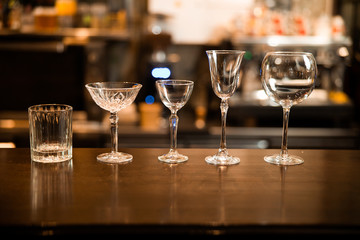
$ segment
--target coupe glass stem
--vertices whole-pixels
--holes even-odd
[[[171,114],[169,118],[170,128],[170,142],[171,140],[170,152],[175,152],[177,148],[177,135],[178,123],[179,119],[177,115],[177,111],[173,110],[171,110]]]
[[[118,117],[116,112],[111,112],[110,114],[111,132],[111,152],[114,153],[118,152]]]
[[[219,152],[224,152],[224,154],[227,150],[226,149],[226,126],[227,112],[229,107],[228,104],[228,99],[222,99],[221,102],[220,106],[221,114],[221,130],[222,128],[221,136],[220,147]]]
[[[286,159],[288,156],[287,142],[288,138],[287,139],[288,129],[288,124],[290,111],[290,107],[283,107],[283,127],[282,140],[281,151],[280,155],[282,159]]]

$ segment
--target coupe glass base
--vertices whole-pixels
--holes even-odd
[[[276,155],[266,156],[265,155],[264,160],[269,163],[279,165],[298,165],[304,163],[304,161],[301,157],[293,155],[289,155],[286,157],[282,157],[278,154],[274,154]]]
[[[176,151],[171,151],[166,154],[162,155],[158,157],[158,160],[167,163],[174,164],[184,162],[188,160],[188,157],[179,153]]]
[[[110,153],[104,153],[97,156],[97,160],[102,162],[109,163],[127,163],[132,161],[133,157],[131,154],[120,152],[112,152]]]
[[[205,160],[207,163],[215,165],[234,165],[240,163],[240,159],[237,157],[227,155],[219,154],[214,154],[216,155],[206,157]]]

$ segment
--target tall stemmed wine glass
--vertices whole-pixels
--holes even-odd
[[[118,117],[117,113],[121,110],[127,107],[132,104],[142,86],[141,84],[128,82],[98,82],[94,83],[90,83],[85,85],[95,103],[101,108],[110,112],[111,134],[111,153],[104,153],[97,156],[97,160],[108,163],[124,163],[132,161],[133,157],[131,154],[120,152],[118,152]]]
[[[158,157],[160,161],[172,164],[176,163],[180,163],[188,160],[188,157],[177,152],[177,135],[178,123],[179,119],[177,115],[178,110],[182,108],[186,104],[190,97],[194,86],[194,82],[189,80],[156,80],[156,87],[159,94],[160,98],[163,103],[171,112],[169,119],[170,127],[170,138],[171,144],[169,152],[165,154]]]
[[[281,150],[280,154],[269,156],[265,156],[264,160],[270,163],[280,165],[294,165],[301,164],[305,161],[300,157],[288,154],[287,143],[288,123],[289,119],[290,109],[293,105],[300,103],[310,95],[315,85],[315,81],[317,74],[317,67],[315,58],[311,53],[301,52],[289,52],[284,51],[280,52],[270,52],[266,54],[262,62],[261,69],[261,79],[264,90],[271,100],[281,105],[283,110],[283,128]]]
[[[240,162],[240,158],[229,155],[226,145],[226,119],[229,106],[228,105],[228,100],[234,93],[240,84],[240,67],[243,56],[245,53],[245,51],[233,50],[208,50],[206,52],[208,57],[211,79],[212,87],[214,92],[221,100],[220,108],[221,112],[221,130],[222,128],[221,136],[220,147],[217,153],[214,155],[206,157],[205,160],[208,163],[216,165],[228,165],[237,164]]]

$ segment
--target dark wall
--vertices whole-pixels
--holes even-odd
[[[84,57],[83,48],[77,47],[68,47],[64,52],[34,51],[28,50],[24,51],[8,50],[0,50],[0,87],[1,91],[0,98],[0,110],[11,111],[26,111],[29,106],[44,103],[62,103],[72,105],[76,111],[84,109],[84,92],[83,88],[84,82]]]

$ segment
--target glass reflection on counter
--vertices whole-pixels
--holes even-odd
[[[176,163],[174,164],[170,164],[162,162],[165,171],[169,173],[170,177],[168,184],[169,182],[169,206],[168,211],[165,215],[163,220],[175,221],[179,219],[179,203],[177,199],[178,193],[178,184],[177,173],[179,166],[180,165]]]
[[[218,165],[217,164],[216,169],[218,173],[219,185],[219,191],[220,195],[219,200],[219,216],[220,222],[225,222],[226,218],[226,212],[224,190],[224,175],[226,175],[229,167],[232,167],[228,165]]]
[[[283,222],[284,221],[286,220],[285,207],[285,184],[286,172],[289,166],[285,166],[287,165],[283,166],[279,166],[280,170],[280,174],[281,190],[280,207],[280,218]]]
[[[66,208],[66,206],[72,202],[72,185],[73,163],[71,159],[70,161],[47,164],[35,162],[32,161],[31,166],[31,188],[32,218],[35,219],[39,218],[46,221],[52,221],[55,219],[47,219],[46,216],[51,216],[48,212],[61,210]]]

